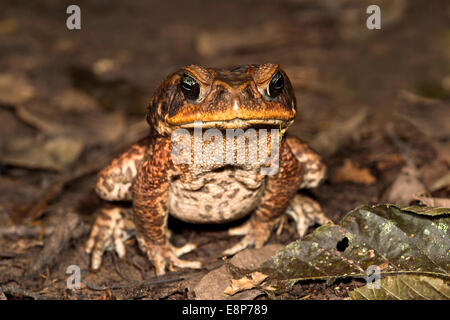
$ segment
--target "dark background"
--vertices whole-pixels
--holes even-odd
[[[307,193],[319,201],[327,215],[336,222],[347,212],[361,204],[386,202],[409,203],[419,189],[431,197],[449,198],[449,185],[439,179],[448,175],[450,152],[450,3],[446,1],[395,0],[387,1],[330,0],[230,1],[76,1],[81,9],[81,30],[68,30],[66,9],[73,1],[17,1],[1,0],[0,9],[0,284],[9,286],[8,298],[30,298],[33,294],[61,298],[110,298],[139,296],[84,287],[79,293],[65,291],[65,268],[72,263],[80,265],[91,282],[100,286],[130,280],[141,281],[154,275],[151,265],[133,244],[127,247],[127,262],[118,261],[113,254],[107,254],[101,271],[96,274],[88,273],[88,257],[81,250],[97,211],[102,204],[93,191],[95,173],[117,153],[146,133],[144,112],[152,93],[165,76],[182,66],[192,64],[216,67],[269,62],[279,63],[290,77],[295,89],[299,108],[298,117],[290,132],[309,142],[324,157],[329,169],[328,178],[322,186]],[[171,221],[175,233],[174,242],[181,244],[190,239],[203,244],[193,253],[186,255],[186,259],[199,259],[214,266],[221,250],[238,240],[228,238],[220,227],[198,227]],[[312,284],[283,298],[332,299],[346,297],[346,292],[324,284]],[[187,297],[184,284],[174,282],[155,290],[146,290],[141,297],[182,299]],[[381,30],[368,30],[366,9],[371,3],[381,6]],[[272,236],[271,243],[287,243],[296,238],[292,223],[280,236]],[[392,188],[407,167],[417,181]],[[56,238],[55,248],[45,249],[50,240]],[[203,275],[185,271],[184,277]],[[54,232],[61,229],[67,230],[56,237]]]

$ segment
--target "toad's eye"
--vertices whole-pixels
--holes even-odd
[[[282,74],[278,71],[272,76],[267,91],[268,96],[272,98],[276,98],[282,91],[284,87],[284,78]]]
[[[190,76],[186,74],[184,74],[181,80],[180,87],[181,85],[181,90],[186,98],[190,100],[195,100],[199,97],[200,91],[200,86],[198,82],[193,78]]]

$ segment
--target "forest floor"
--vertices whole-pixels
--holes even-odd
[[[221,1],[173,1],[167,2],[79,1],[82,13],[82,29],[70,31],[65,26],[67,1],[47,0],[20,5],[17,1],[0,1],[0,296],[12,299],[189,299],[206,294],[195,292],[195,286],[206,274],[224,265],[220,252],[240,240],[226,235],[228,226],[192,225],[170,218],[173,244],[181,245],[189,241],[197,243],[199,248],[183,257],[188,260],[202,260],[206,268],[199,270],[178,270],[156,279],[153,266],[139,250],[134,240],[128,241],[126,257],[120,260],[113,252],[106,252],[100,270],[92,273],[84,246],[99,208],[105,204],[94,193],[96,173],[119,152],[146,134],[145,109],[155,88],[170,72],[189,64],[222,67],[252,63],[277,62],[286,70],[295,88],[299,109],[296,121],[289,131],[307,142],[324,157],[328,170],[327,179],[317,188],[305,192],[319,202],[327,216],[336,223],[348,212],[362,204],[395,203],[405,204],[450,198],[448,174],[450,163],[450,4],[446,1],[370,1],[382,4],[382,30],[368,30],[365,26],[367,1],[346,0],[334,5],[329,1],[298,0],[241,2]],[[280,299],[341,299],[348,296],[347,291],[363,284],[362,280],[299,283]],[[274,234],[268,243],[284,245],[297,239],[294,222],[289,220],[280,234]],[[79,265],[83,281],[79,290],[66,289],[67,269],[69,265]],[[263,293],[257,299],[268,299]]]

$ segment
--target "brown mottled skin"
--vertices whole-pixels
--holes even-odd
[[[132,211],[129,217],[125,209],[114,208],[104,209],[97,219],[86,247],[87,252],[92,254],[92,269],[100,268],[102,254],[106,250],[115,249],[121,258],[125,253],[124,241],[136,227],[139,247],[144,251],[155,266],[157,275],[164,274],[167,267],[172,270],[173,266],[196,268],[202,267],[200,262],[180,260],[179,256],[194,249],[196,245],[188,244],[181,248],[175,248],[169,243],[170,233],[166,226],[169,212],[179,219],[194,223],[224,223],[252,214],[244,225],[230,230],[230,235],[245,235],[242,240],[223,254],[231,255],[251,245],[262,247],[285,211],[293,217],[301,237],[309,224],[328,222],[318,204],[311,199],[296,194],[298,188],[316,187],[325,174],[325,168],[319,156],[297,138],[285,135],[285,131],[292,123],[296,113],[296,99],[287,75],[275,63],[234,67],[229,69],[215,69],[192,65],[181,69],[166,78],[154,95],[147,110],[147,120],[151,128],[150,135],[113,160],[110,165],[100,172],[96,190],[99,196],[107,200],[132,200]],[[282,135],[279,147],[279,171],[273,175],[261,175],[260,170],[263,164],[259,162],[228,165],[213,163],[176,164],[171,154],[173,143],[171,137],[174,130],[182,128],[193,131],[195,121],[202,121],[202,129],[215,128],[223,132],[227,129],[278,128]],[[200,89],[193,99],[181,87],[186,76],[193,78]],[[277,72],[285,82],[277,94],[267,86],[275,81]]]

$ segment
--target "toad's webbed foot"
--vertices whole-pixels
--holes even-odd
[[[261,248],[269,238],[271,234],[274,227],[279,223],[280,219],[278,218],[271,221],[261,221],[253,215],[249,220],[242,225],[235,228],[229,229],[228,233],[235,236],[244,235],[244,238],[234,246],[222,252],[225,255],[233,255],[240,251],[241,251],[250,246],[253,246],[257,248]]]
[[[305,234],[308,228],[317,224],[323,225],[332,221],[326,217],[319,204],[315,201],[309,197],[298,194],[297,193],[293,199],[292,199],[286,212],[290,216],[294,219],[299,237],[302,238]]]
[[[166,267],[170,271],[175,271],[174,267],[185,268],[199,269],[204,265],[199,261],[191,261],[179,259],[179,257],[189,252],[193,251],[197,247],[195,244],[189,243],[181,247],[176,247],[169,243],[168,239],[165,244],[158,244],[154,243],[148,244],[145,241],[143,237],[139,236],[137,238],[140,249],[147,254],[148,259],[152,262],[156,270],[157,276],[165,274]]]
[[[166,245],[159,245],[153,244],[148,247],[142,237],[138,235],[133,221],[131,209],[125,209],[117,206],[113,208],[105,208],[101,210],[94,224],[89,238],[86,244],[85,251],[91,255],[91,269],[98,270],[101,265],[103,255],[105,251],[114,251],[118,254],[119,258],[123,258],[126,252],[125,241],[136,236],[139,247],[148,257],[155,267],[157,275],[161,275],[165,273],[166,265],[172,271],[174,266],[184,268],[202,268],[201,263],[196,261],[187,261],[179,259],[179,257],[195,249],[197,245],[189,243],[179,248],[178,248],[169,243],[170,233],[168,229],[166,233],[168,239]]]
[[[223,252],[224,255],[233,255],[242,250],[250,246],[254,246],[257,248],[262,247],[269,238],[273,229],[280,221],[282,217],[280,217],[268,222],[260,221],[254,216],[238,227],[230,228],[227,233],[232,236],[245,236],[242,240],[232,247]],[[325,224],[332,221],[326,217],[318,203],[312,199],[306,196],[296,194],[290,203],[285,213],[292,217],[296,224],[297,231],[300,239],[304,236],[308,228],[316,224]]]
[[[125,241],[132,237],[135,233],[135,228],[134,224],[130,218],[127,210],[119,207],[112,208],[102,208],[93,226],[88,240],[85,247],[85,252],[91,255],[91,268],[94,270],[98,270],[101,264],[104,251],[115,251],[121,259],[124,257],[126,252],[125,245]]]

